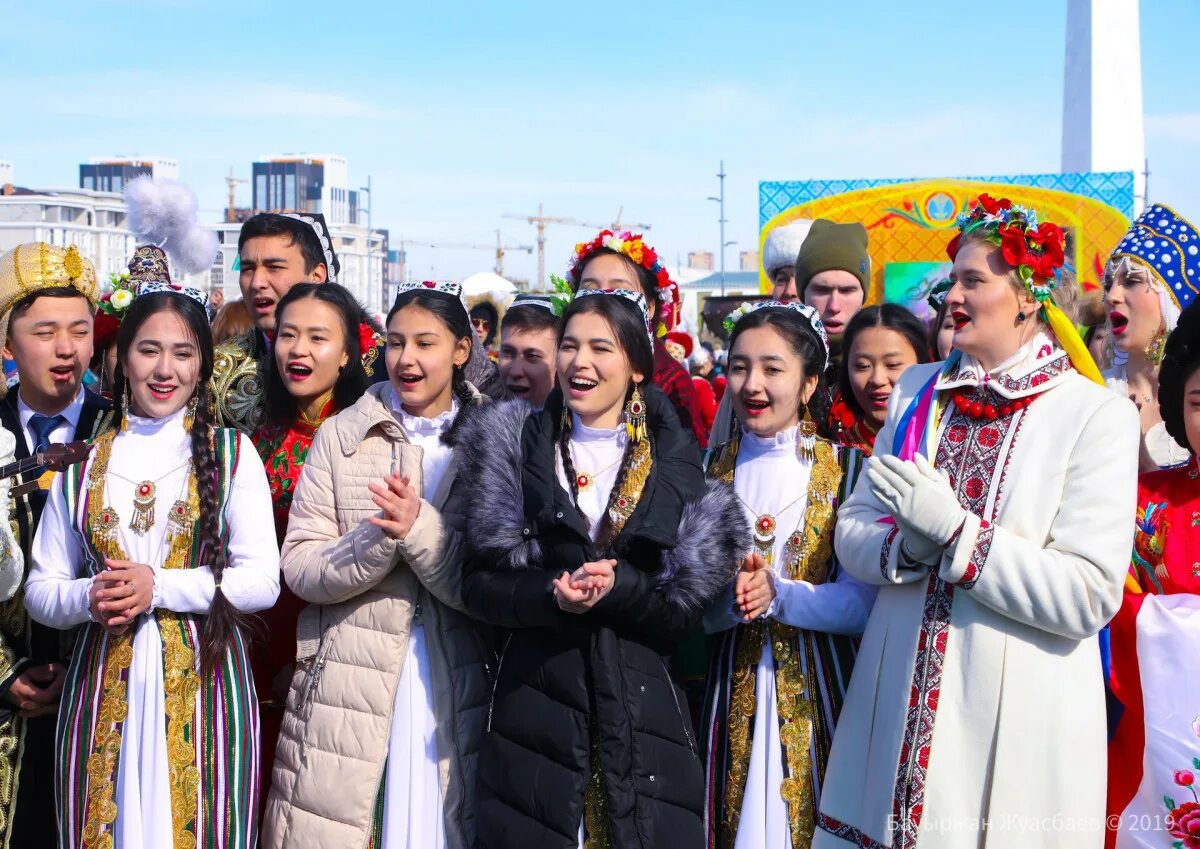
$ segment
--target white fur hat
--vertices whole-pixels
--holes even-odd
[[[812,224],[810,219],[797,219],[787,224],[777,227],[769,232],[764,242],[762,254],[762,265],[768,277],[777,269],[782,266],[795,264],[799,252]]]

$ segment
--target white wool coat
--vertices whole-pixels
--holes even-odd
[[[820,807],[816,849],[887,847],[950,849],[961,847],[1040,847],[1094,849],[1103,845],[1106,781],[1105,699],[1097,634],[1118,609],[1132,544],[1139,440],[1138,416],[1133,404],[1074,372],[1061,349],[1042,335],[1006,369],[988,378],[1008,398],[1041,393],[1028,408],[991,429],[966,426],[947,403],[936,444],[969,464],[937,464],[957,476],[957,493],[976,507],[934,570],[904,568],[900,556],[901,540],[864,474],[839,514],[835,543],[838,559],[854,578],[880,585],[834,739]],[[875,446],[876,458],[891,453],[898,419],[941,364],[909,368],[893,391],[888,417]],[[938,382],[938,387],[974,386],[983,372],[968,358]]]

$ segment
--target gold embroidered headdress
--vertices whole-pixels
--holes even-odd
[[[41,241],[18,245],[0,257],[0,344],[6,343],[10,312],[17,301],[40,290],[67,287],[78,290],[95,308],[98,298],[98,284],[93,264],[81,255],[75,246],[59,247]]]

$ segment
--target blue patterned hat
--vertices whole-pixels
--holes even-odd
[[[1168,207],[1151,203],[1134,222],[1114,251],[1110,262],[1128,257],[1148,267],[1180,309],[1186,308],[1200,291],[1200,235],[1194,226]]]

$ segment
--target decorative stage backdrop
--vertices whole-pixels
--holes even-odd
[[[817,180],[760,183],[760,257],[763,240],[772,229],[798,218],[826,218],[841,222],[860,221],[868,230],[872,269],[869,303],[887,301],[908,305],[919,317],[931,316],[925,299],[931,287],[947,275],[950,265],[944,249],[955,232],[955,219],[983,192],[1037,209],[1044,217],[1062,225],[1067,233],[1067,266],[1076,273],[1085,290],[1098,288],[1104,264],[1128,227],[1134,208],[1134,176],[1132,172],[1108,172],[927,179]],[[760,289],[769,293],[771,286],[760,268]]]

